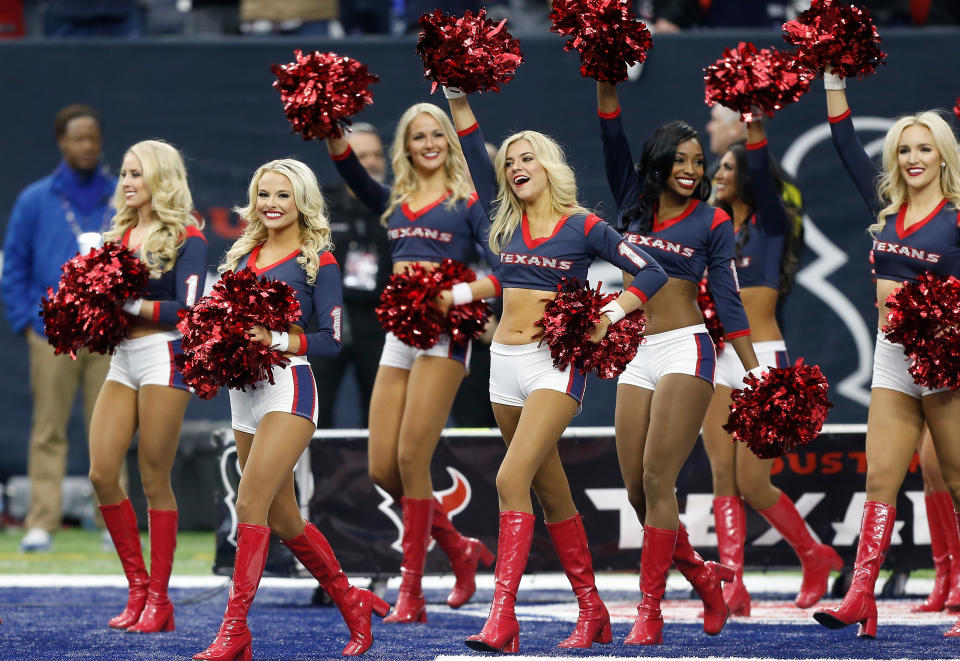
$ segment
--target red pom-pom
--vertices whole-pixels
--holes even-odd
[[[699,307],[707,329],[714,343],[718,355],[723,351],[725,344],[725,332],[718,315],[713,297],[709,290],[708,281],[705,277],[700,280],[698,287],[697,303]]]
[[[211,399],[221,386],[242,390],[265,379],[274,384],[272,369],[275,365],[286,366],[290,361],[282,353],[250,339],[246,331],[257,323],[275,331],[287,331],[290,325],[300,320],[301,308],[293,289],[284,282],[256,276],[249,268],[225,272],[209,294],[200,299],[191,309],[180,311],[180,321],[177,326],[183,335],[182,344],[183,354],[176,357],[176,364],[186,384],[192,387],[201,399]]]
[[[627,80],[627,69],[629,65],[644,62],[652,44],[651,35],[645,24],[636,18],[633,12],[631,0],[554,0],[550,16],[552,23],[551,31],[568,37],[564,49],[579,51],[581,59],[580,75],[601,81],[615,83]]]
[[[832,404],[827,398],[829,386],[819,367],[804,365],[802,357],[792,366],[784,368],[769,368],[760,379],[753,375],[747,375],[747,388],[733,390],[730,416],[723,428],[733,436],[733,440],[745,442],[754,454],[762,459],[778,457],[805,445],[819,434]]]
[[[883,329],[889,341],[903,345],[905,353],[911,357],[912,363],[908,369],[917,384],[930,388],[960,389],[960,280],[953,276],[945,277],[929,272],[919,275],[917,280],[906,283],[891,294],[886,301],[888,307],[887,322]]]
[[[593,371],[602,379],[610,379],[618,376],[625,370],[627,365],[635,358],[644,334],[646,318],[642,311],[638,310],[629,314],[623,319],[609,327],[606,334],[599,344],[593,346],[593,351],[585,355],[582,368],[584,372]]]
[[[463,264],[452,259],[445,259],[430,272],[419,264],[408,265],[402,273],[392,274],[381,295],[379,303],[375,310],[378,320],[385,331],[392,333],[403,343],[416,348],[425,350],[434,346],[442,333],[448,333],[453,341],[463,344],[482,334],[491,311],[489,305],[483,300],[459,306],[453,306],[445,318],[432,302],[440,292],[459,282],[469,282],[475,280],[475,273]]]
[[[868,10],[837,0],[813,0],[810,7],[793,20],[786,22],[782,27],[785,41],[797,47],[797,58],[801,63],[818,72],[823,72],[826,66],[832,66],[832,73],[842,77],[863,76],[873,73],[884,61],[887,55],[879,48],[880,38]]]
[[[358,113],[373,100],[372,91],[367,88],[379,80],[378,76],[368,73],[366,65],[355,60],[332,52],[322,53],[318,51],[305,55],[299,50],[295,50],[295,62],[282,65],[272,65],[271,70],[277,78],[272,84],[280,93],[286,115],[294,132],[299,133],[304,140],[342,137],[344,126],[351,124],[349,117]]]
[[[112,241],[101,248],[92,250],[86,255],[76,255],[61,267],[62,274],[56,294],[50,287],[41,302],[41,315],[44,320],[47,337],[56,354],[68,353],[75,358],[78,350],[84,347],[101,354],[112,354],[119,343],[128,337],[133,319],[121,309],[126,299],[139,297],[146,287],[149,279],[149,270],[132,252]]]
[[[744,121],[757,120],[758,109],[772,118],[774,112],[798,100],[809,88],[815,74],[797,61],[792,54],[769,49],[757,50],[752,43],[740,42],[735,50],[725,49],[722,58],[704,68],[705,100],[707,105],[712,106],[719,103],[740,113]]]
[[[475,15],[468,9],[462,17],[449,16],[438,9],[419,17],[419,22],[422,28],[416,49],[422,60],[426,78],[433,81],[431,92],[440,84],[458,88],[466,93],[489,91],[499,91],[500,85],[512,79],[523,58],[518,41],[510,35],[505,26],[506,18],[495,24],[487,18],[485,9],[480,9]]]

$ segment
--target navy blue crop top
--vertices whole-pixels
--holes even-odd
[[[315,332],[300,335],[300,345],[297,355],[307,354],[328,357],[336,356],[340,352],[342,315],[342,290],[340,269],[332,253],[325,251],[319,254],[319,267],[314,285],[308,284],[306,270],[296,261],[300,254],[299,249],[279,261],[261,268],[256,267],[256,260],[261,248],[262,243],[238,261],[238,268],[248,267],[258,276],[265,276],[284,282],[294,289],[301,308],[301,322],[297,324],[305,329],[311,318],[315,318],[318,328]]]
[[[739,242],[743,232],[747,232],[747,239],[739,248],[736,264],[738,281],[741,288],[759,286],[780,289],[780,265],[790,224],[780,196],[777,192],[771,175],[766,140],[758,143],[746,144],[748,164],[756,207],[755,213],[747,220],[749,228],[742,227],[735,231],[735,243]]]
[[[178,311],[193,306],[199,296],[203,295],[205,285],[207,257],[207,241],[200,229],[190,224],[186,228],[186,236],[178,251],[176,262],[173,268],[165,272],[158,278],[150,278],[143,299],[157,303],[154,307],[152,320],[156,323],[175,326],[179,320]],[[130,227],[124,234],[120,245],[129,248]],[[132,249],[136,254],[140,248]]]
[[[639,220],[627,225],[624,238],[635,245],[649,250],[669,277],[698,283],[705,272],[727,340],[749,335],[750,329],[739,293],[740,289],[735,262],[734,233],[729,216],[724,212],[692,198],[685,210],[678,216],[662,223],[654,216],[653,227],[649,236],[638,233]],[[623,223],[624,214],[634,205],[639,196],[640,178],[633,161],[618,109],[615,113],[599,113],[605,167],[609,186],[617,204],[619,220]]]
[[[927,217],[905,229],[904,222],[907,206],[901,205],[895,220],[888,217],[881,232],[874,238],[872,248],[876,278],[901,282],[914,279],[926,270],[945,276],[960,276],[960,212],[945,199]],[[848,110],[842,115],[829,118],[833,142],[846,169],[856,185],[873,218],[877,218],[884,205],[877,197],[874,181],[875,168],[857,136]]]

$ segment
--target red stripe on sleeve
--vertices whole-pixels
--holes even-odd
[[[743,330],[729,333],[724,336],[728,340],[736,339],[737,338],[746,336],[750,336],[751,332],[749,328]]]
[[[767,146],[767,141],[765,138],[759,142],[753,143],[747,142],[745,146],[747,150],[757,150]]]
[[[297,355],[305,355],[307,351],[307,347],[308,343],[306,334],[298,334],[299,340],[300,345],[296,354]]]
[[[472,133],[476,131],[479,127],[478,122],[474,122],[472,125],[462,130],[457,131],[457,134],[459,137],[463,137]]]
[[[829,123],[837,123],[842,121],[850,116],[851,112],[849,107],[845,112],[838,116],[832,117],[828,117]]]
[[[625,290],[630,292],[637,296],[643,303],[646,303],[648,299],[647,295],[644,292],[632,285]]]
[[[602,119],[613,119],[617,117],[621,114],[622,108],[618,106],[618,107],[615,111],[609,112],[598,111],[598,116]]]
[[[585,220],[584,227],[584,236],[588,235],[591,231],[602,219],[593,214],[589,214]]]
[[[156,323],[159,322],[160,310],[160,306],[159,302],[151,302],[153,306],[152,317],[152,321]]]
[[[489,278],[495,287],[495,296],[502,296],[502,286],[498,278],[494,275],[490,275]]]
[[[339,154],[331,154],[331,158],[335,161],[341,161],[347,159],[352,152],[352,148],[348,143],[347,149],[343,152]]]
[[[319,261],[319,266],[325,266],[331,264],[337,265],[339,268],[339,265],[335,257],[332,252],[326,251],[320,254]]]

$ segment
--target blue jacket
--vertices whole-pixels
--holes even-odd
[[[103,171],[96,172],[89,182],[84,182],[83,200],[79,203],[68,194],[76,178],[62,162],[52,174],[31,184],[18,195],[9,220],[3,248],[2,293],[7,320],[18,335],[31,323],[38,334],[44,335],[43,321],[39,315],[41,298],[45,295],[48,287],[57,288],[63,264],[78,253],[77,238],[66,217],[64,200],[72,209],[81,232],[103,232],[109,225],[112,214],[109,204],[116,185],[116,179]]]

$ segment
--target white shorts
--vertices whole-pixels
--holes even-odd
[[[110,365],[106,380],[120,383],[134,390],[139,390],[143,385],[159,385],[189,391],[174,363],[174,357],[182,353],[181,341],[182,335],[177,331],[167,331],[125,340],[120,343],[111,359]]]
[[[735,350],[728,344],[718,356],[717,363],[716,384],[734,389],[743,388],[743,378],[746,372],[743,367]],[[752,343],[760,367],[771,367],[782,368],[790,366],[789,357],[783,340]]]
[[[704,324],[701,324],[645,336],[634,359],[628,364],[624,372],[619,376],[618,385],[631,385],[650,390],[654,390],[658,381],[665,375],[673,373],[686,374],[699,377],[713,385],[716,371],[716,356],[714,344]]]
[[[554,367],[549,347],[544,343],[541,347],[536,343],[517,345],[506,345],[495,342],[490,345],[490,380],[489,385],[490,399],[492,403],[521,407],[532,392],[539,389],[551,389],[567,394],[581,405],[586,385],[586,374],[571,365],[562,371]]]
[[[255,388],[249,387],[244,390],[229,389],[229,395],[231,408],[232,428],[238,431],[253,434],[262,418],[269,412],[284,412],[310,420],[316,427],[318,412],[316,383],[309,363],[305,356],[293,356],[286,367],[275,366],[272,371],[275,383],[271,385],[269,380],[265,379],[257,383]]]
[[[905,353],[903,345],[888,341],[882,331],[878,331],[874,357],[872,388],[885,388],[897,391],[918,399],[928,395],[949,390],[949,388],[942,388],[932,389],[918,385],[908,370],[913,360]]]
[[[409,370],[417,358],[421,356],[435,356],[449,358],[462,364],[469,370],[472,342],[463,345],[452,342],[449,336],[445,334],[441,335],[436,344],[429,349],[423,350],[405,344],[392,333],[387,333],[379,364],[386,366]]]

